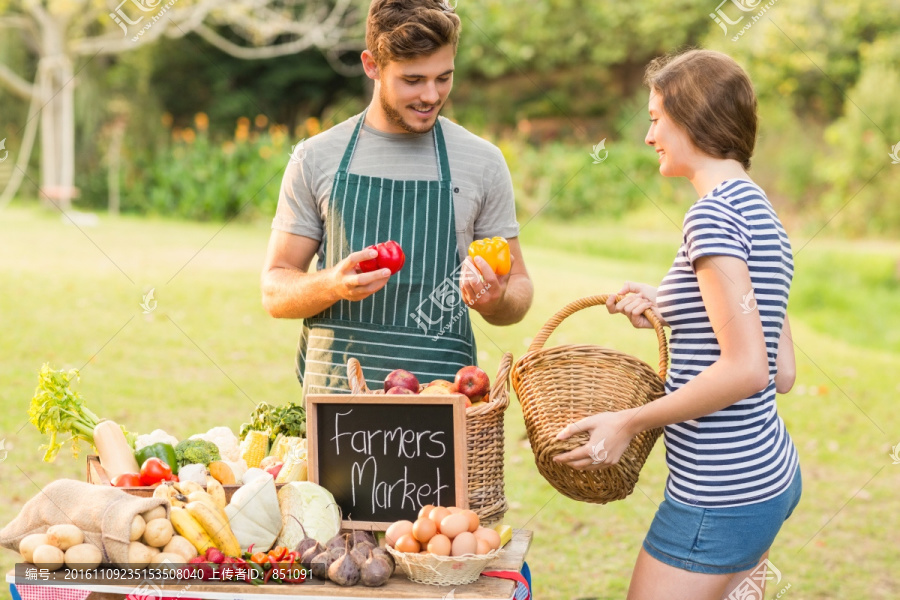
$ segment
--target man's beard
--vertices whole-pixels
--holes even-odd
[[[410,133],[426,133],[432,130],[440,113],[440,108],[437,112],[435,119],[430,126],[428,126],[423,129],[416,129],[404,120],[400,112],[390,105],[384,94],[384,87],[380,87],[379,98],[380,104],[389,122],[397,126]]]

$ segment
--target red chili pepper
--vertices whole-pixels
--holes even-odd
[[[277,547],[269,551],[268,556],[275,559],[277,561],[281,561],[285,556],[288,551],[286,547]]]
[[[363,261],[358,264],[357,268],[359,272],[364,273],[386,268],[389,269],[392,275],[400,271],[405,263],[405,255],[401,247],[396,241],[392,240],[385,242],[370,246],[366,249],[372,249],[376,250],[378,254],[375,258]]]

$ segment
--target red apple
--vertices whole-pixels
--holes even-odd
[[[407,394],[412,395],[417,393],[407,388],[399,386],[395,386],[387,390],[385,394]]]
[[[419,389],[419,383],[415,375],[408,371],[402,369],[398,369],[391,372],[386,378],[384,382],[384,389],[386,392],[395,387],[400,387],[405,388],[414,393],[418,393]]]
[[[488,376],[483,370],[476,366],[469,366],[461,368],[456,375],[453,390],[466,395],[473,402],[481,400],[489,393],[490,387],[490,381]]]
[[[421,395],[446,395],[455,394],[456,392],[452,391],[451,387],[441,385],[437,385],[433,383],[424,388],[421,392]]]

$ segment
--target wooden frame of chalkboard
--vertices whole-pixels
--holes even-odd
[[[384,530],[396,520],[407,519],[414,521],[422,504],[439,504],[468,508],[465,396],[458,394],[436,395],[330,394],[307,396],[308,479],[331,491],[341,508],[344,529]],[[354,475],[361,486],[358,495]]]

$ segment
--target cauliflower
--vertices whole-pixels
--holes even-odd
[[[178,439],[161,429],[157,429],[148,434],[139,435],[136,440],[134,448],[135,451],[139,450],[147,446],[160,442],[169,444],[174,447],[178,445],[179,441]]]
[[[240,459],[240,455],[239,440],[232,431],[227,427],[222,426],[212,428],[204,434],[198,434],[194,435],[189,439],[201,439],[213,443],[218,447],[221,457],[225,461],[236,461]]]
[[[240,483],[244,474],[248,469],[247,465],[245,460],[241,459],[235,461],[222,460],[224,463],[229,466],[234,474],[235,480]]]

